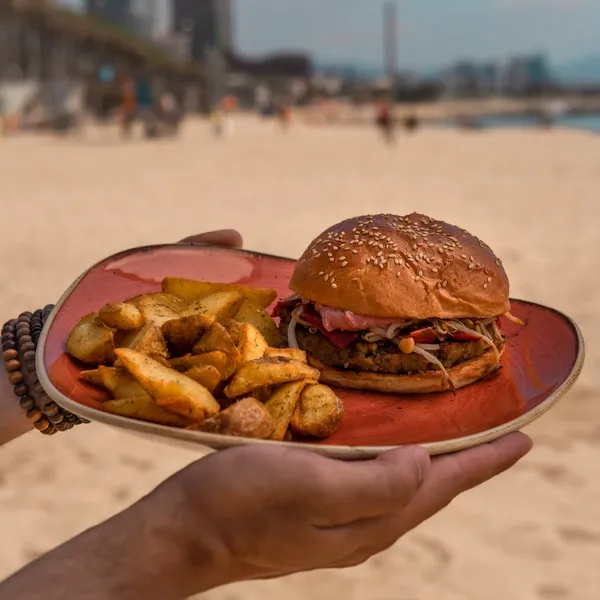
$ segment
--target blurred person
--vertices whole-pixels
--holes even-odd
[[[379,128],[383,136],[386,143],[390,144],[394,142],[395,138],[395,120],[393,114],[393,107],[391,101],[387,98],[380,101],[377,108],[376,115],[376,124]]]
[[[405,129],[410,133],[414,132],[419,128],[420,124],[419,118],[414,114],[409,114],[404,118],[403,123]]]
[[[292,108],[290,103],[286,100],[281,100],[277,105],[276,113],[278,121],[283,131],[287,131],[291,125],[292,117]]]
[[[233,582],[273,578],[316,569],[344,568],[358,565],[394,544],[400,537],[440,511],[459,495],[509,469],[530,451],[532,442],[522,433],[513,433],[492,443],[433,459],[420,447],[404,447],[381,454],[377,459],[346,463],[282,445],[243,447],[212,453],[178,472],[132,506],[45,554],[0,584],[0,600],[37,600],[42,593],[45,600],[80,598],[88,600],[179,600]],[[0,443],[5,443],[32,429],[15,396],[7,375],[0,375]],[[206,233],[184,239],[184,243],[242,247],[242,239],[238,232],[229,230]],[[3,331],[4,347],[13,344]]]
[[[127,75],[124,79],[121,88],[121,130],[124,137],[129,137],[131,134],[131,129],[136,116],[137,110],[136,83],[134,79],[131,75]]]

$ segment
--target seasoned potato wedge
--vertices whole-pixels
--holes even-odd
[[[215,366],[221,375],[221,379],[225,380],[232,376],[237,367],[237,362],[221,351],[215,351],[196,356],[198,360],[198,365],[204,364]]]
[[[200,421],[219,412],[220,406],[213,396],[206,388],[184,375],[173,369],[166,367],[152,359],[133,350],[127,349],[116,349],[117,355],[125,367],[138,381],[149,395],[155,400],[157,404],[194,421]],[[174,398],[178,402],[173,402]]]
[[[145,324],[152,323],[160,328],[166,323],[172,320],[179,318],[180,314],[168,306],[158,301],[150,295],[146,295],[138,298],[135,305],[141,313]]]
[[[283,343],[283,338],[280,333],[276,324],[269,314],[260,306],[250,300],[246,299],[241,306],[238,312],[235,316],[235,320],[244,323],[248,323],[253,325],[257,328],[267,341],[270,347],[278,347]]]
[[[301,435],[318,438],[326,438],[331,436],[336,430],[344,415],[343,403],[329,387],[319,384],[309,385],[304,389],[296,406],[291,422],[291,427],[293,431]]]
[[[267,358],[282,358],[299,361],[300,362],[307,363],[307,359],[306,352],[302,350],[293,348],[274,348],[270,347],[266,349],[264,356]]]
[[[207,364],[200,364],[186,371],[185,375],[200,384],[213,393],[221,380],[221,375],[219,371],[215,366]]]
[[[277,296],[276,290],[268,289],[252,288],[230,284],[222,284],[196,281],[173,277],[168,277],[163,280],[162,286],[163,291],[180,297],[190,302],[201,299],[216,292],[228,292],[233,291],[241,293],[244,297],[249,299],[260,306],[266,308],[274,301]]]
[[[189,420],[177,414],[172,413],[157,405],[147,394],[143,396],[106,401],[102,405],[102,410],[118,415],[144,421],[157,423],[158,424],[183,428],[190,424]]]
[[[201,364],[209,364],[199,355],[194,355],[188,354],[178,358],[174,358],[169,360],[169,366],[174,369],[180,372],[184,373],[192,368]]]
[[[219,350],[236,361],[240,359],[240,353],[227,330],[220,323],[216,322],[210,328],[200,339],[195,345],[193,349],[193,354],[201,354]]]
[[[114,330],[106,326],[94,312],[83,317],[75,326],[72,330],[68,338],[66,346],[69,354],[84,363],[91,365],[110,365],[114,360],[115,356],[115,352]]]
[[[240,326],[238,337],[238,344],[240,359],[242,362],[246,362],[259,359],[264,357],[266,351],[269,347],[268,343],[258,329],[253,325],[249,323],[245,323]]]
[[[277,358],[265,358],[245,363],[241,365],[224,391],[227,397],[234,398],[247,395],[258,388],[306,379],[313,381],[317,381],[319,377],[319,371],[302,362]]]
[[[282,441],[285,437],[301,393],[307,383],[305,380],[285,384],[278,388],[272,396],[267,401],[264,406],[272,417],[274,422],[274,427],[271,439]]]
[[[150,322],[137,332],[132,332],[120,339],[119,343],[119,347],[129,348],[150,356],[156,359],[157,357],[168,358],[168,349],[163,335],[160,329],[154,323]]]
[[[145,390],[137,380],[123,367],[115,368],[100,366],[98,370],[102,379],[102,386],[109,390],[115,399],[121,399],[126,398],[146,396],[147,394]]]
[[[99,311],[99,317],[106,326],[123,331],[128,331],[141,329],[144,323],[144,318],[136,306],[122,302],[110,302]]]
[[[184,300],[184,299],[169,293],[160,292],[156,293],[152,293],[140,295],[130,299],[127,302],[136,306],[140,303],[150,303],[163,305],[178,314],[182,312],[187,308],[189,303]]]
[[[98,387],[104,387],[103,379],[101,373],[99,369],[92,370],[88,370],[80,372],[80,377],[86,382]]]
[[[222,410],[219,414],[209,418],[200,423],[188,427],[188,429],[206,432],[258,439],[268,439],[272,434],[274,427],[273,419],[263,404],[252,398],[245,398]]]
[[[205,332],[216,322],[221,323],[233,317],[243,301],[243,295],[235,291],[229,292],[218,292],[205,297],[193,303],[176,319],[166,322],[163,326],[163,333],[169,342],[180,349],[191,349]]]

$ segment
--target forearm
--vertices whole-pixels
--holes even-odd
[[[26,433],[32,429],[32,424],[26,417],[25,411],[19,407],[18,399],[13,392],[13,387],[9,380],[6,372],[1,368],[0,373],[0,446]]]
[[[161,504],[145,499],[104,523],[85,532],[32,563],[0,585],[0,600],[37,600],[41,593],[46,600],[63,600],[67,598],[84,598],[88,600],[178,600],[224,583],[215,577],[216,570],[209,552],[204,553],[190,547],[184,523],[177,525],[179,515],[161,510]]]

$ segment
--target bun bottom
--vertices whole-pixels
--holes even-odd
[[[321,371],[320,381],[324,383],[347,388],[399,394],[422,394],[447,391],[452,389],[441,371],[431,371],[406,375],[383,374],[371,372],[355,372],[329,368],[319,361],[309,356],[307,361],[313,366]],[[483,355],[451,367],[447,371],[454,388],[458,389],[476,382],[499,368],[494,351],[489,348]],[[499,352],[502,356],[503,349]]]

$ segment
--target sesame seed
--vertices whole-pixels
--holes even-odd
[[[338,247],[337,246],[333,246],[333,250],[336,251],[338,250]]]
[[[422,277],[423,275],[423,271],[419,271],[418,273],[419,277]]]
[[[398,277],[402,276],[401,275],[401,272],[397,272],[396,275]]]
[[[443,248],[439,247],[438,250],[439,253],[443,254],[444,252]]]
[[[413,250],[417,250],[418,247],[417,244],[413,244]]]
[[[333,283],[332,286],[332,288],[337,288],[337,284]]]
[[[483,285],[483,288],[486,289],[488,288],[488,284],[487,283]]]
[[[325,275],[324,279],[326,283],[329,279],[329,275]]]
[[[329,262],[334,262],[334,259],[333,258],[329,258]]]
[[[438,273],[438,268],[435,267],[431,270],[435,273]]]
[[[382,256],[383,252],[384,251],[380,251],[377,253],[377,257],[378,257]]]
[[[347,259],[345,258],[347,257],[343,256],[339,258],[340,261],[344,261]]]
[[[448,283],[447,280],[445,280],[442,282],[442,286],[443,288],[447,287]]]
[[[320,271],[322,272],[319,272],[319,276],[323,276],[325,274],[324,271]]]
[[[378,265],[380,269],[383,269],[384,267],[385,266],[381,263]]]
[[[461,258],[465,259],[466,261],[467,257],[465,254],[464,254],[461,254]]]
[[[342,263],[342,267],[346,267],[348,264],[348,262],[346,261]]]
[[[472,256],[470,256],[469,259],[471,262],[472,263],[476,262],[474,261],[474,257]]]
[[[332,257],[334,255],[330,252],[327,253],[328,257]]]
[[[492,280],[492,277],[488,277],[487,280],[489,282],[493,281]]]
[[[468,269],[471,270],[475,269],[475,264],[472,263],[468,265]]]
[[[352,249],[352,252],[353,254],[357,254],[358,252],[356,249]]]

